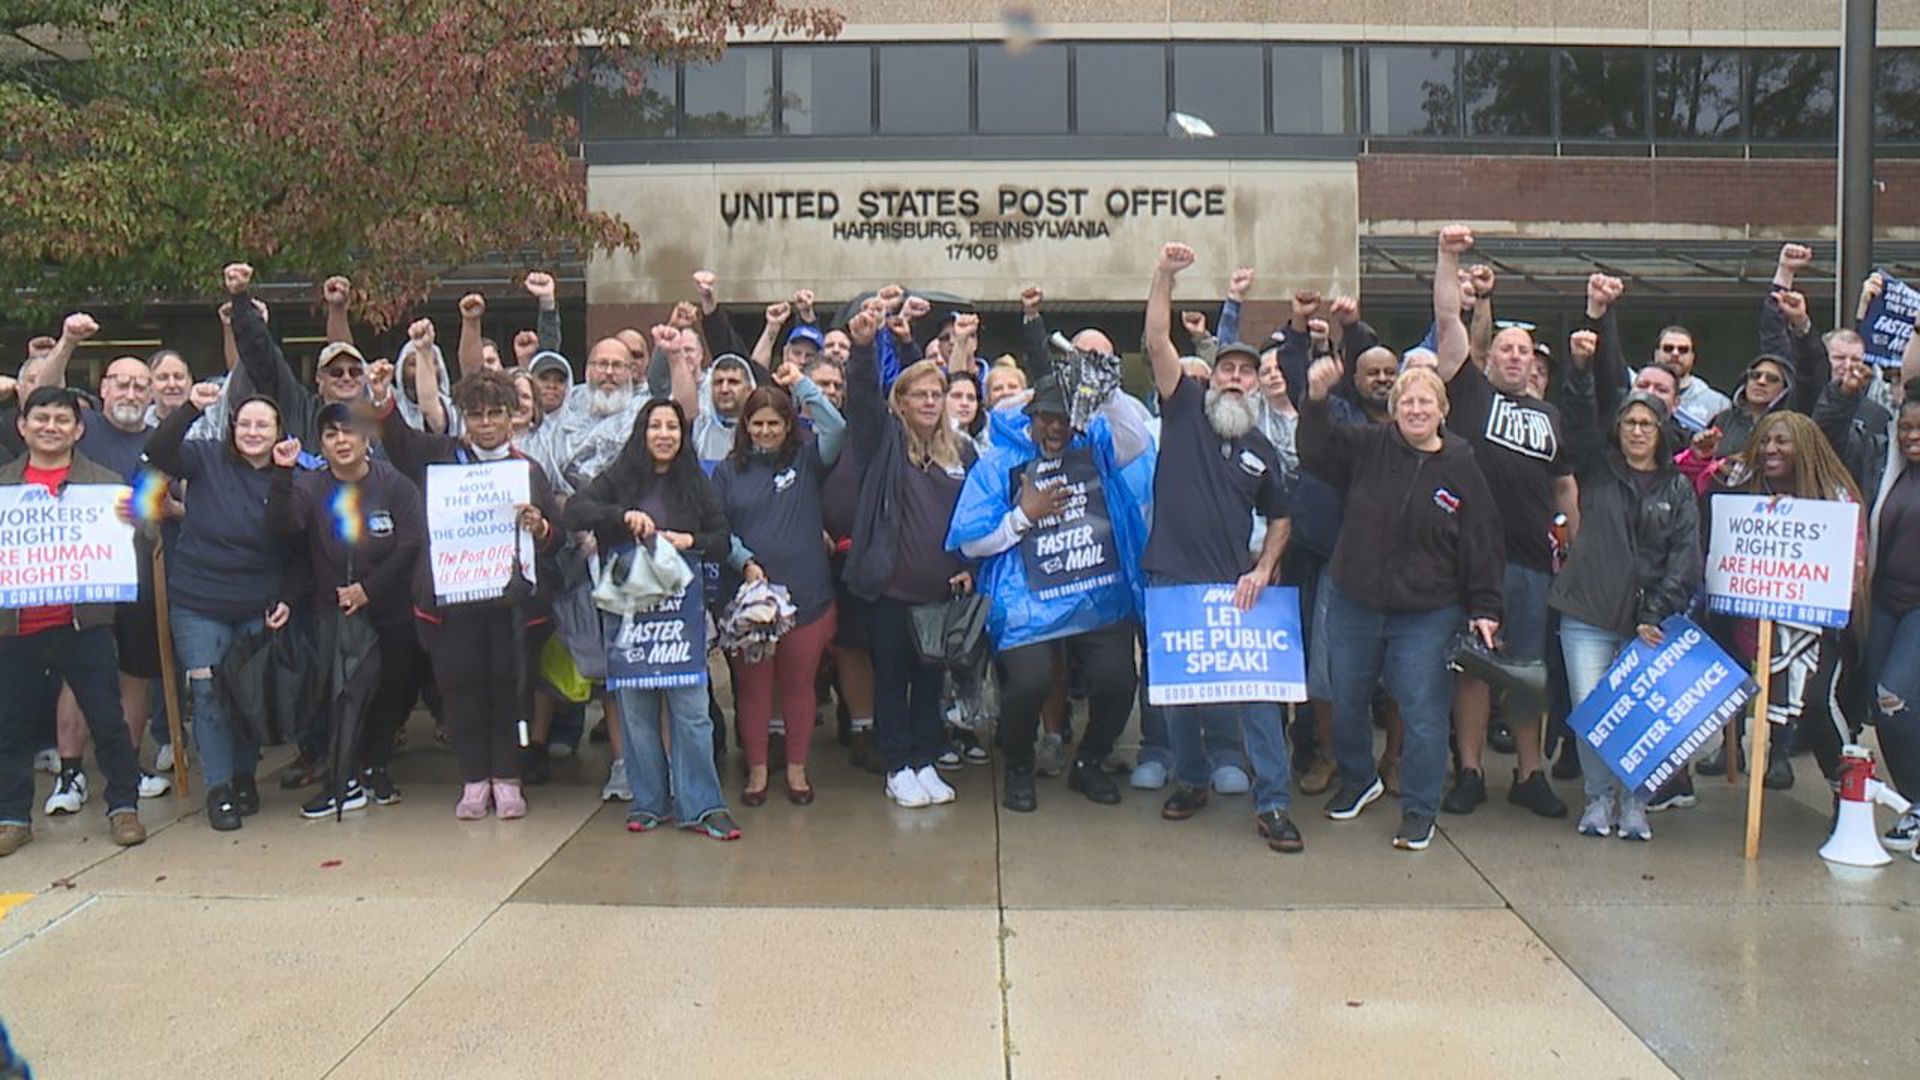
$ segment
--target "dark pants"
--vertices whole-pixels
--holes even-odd
[[[1000,676],[1000,719],[998,740],[1009,767],[1032,768],[1042,706],[1051,689],[1054,659],[1062,654],[1082,672],[1089,700],[1089,723],[1074,758],[1096,769],[1108,755],[1126,725],[1138,679],[1135,657],[1136,625],[1129,619],[1078,635],[1016,647],[997,654]]]
[[[63,626],[24,637],[0,637],[0,824],[30,825],[34,783],[31,760],[42,742],[46,716],[30,710],[39,695],[29,691],[48,678],[71,686],[94,741],[96,759],[106,779],[106,806],[108,813],[137,809],[138,766],[120,704],[117,660],[112,626],[99,626],[81,630]]]
[[[938,666],[923,663],[918,657],[910,614],[910,604],[884,597],[874,602],[871,609],[870,650],[874,673],[875,736],[889,772],[931,766],[945,747],[941,710],[944,670]]]
[[[422,681],[430,672],[413,621],[376,626],[381,667],[379,683],[369,704],[358,747],[358,757],[367,767],[386,768],[390,761],[396,732],[404,725],[420,692]]]
[[[422,634],[432,652],[433,671],[440,684],[452,745],[465,783],[518,778],[522,767],[516,728],[525,716],[515,690],[516,667],[529,664],[529,655],[516,655],[512,643],[514,611],[504,607],[443,608],[439,626],[423,625]]]

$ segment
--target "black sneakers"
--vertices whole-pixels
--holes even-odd
[[[1010,762],[1006,765],[1002,803],[1007,810],[1023,813],[1033,812],[1037,806],[1035,774],[1032,768],[1014,765]]]
[[[1542,770],[1535,770],[1522,780],[1515,769],[1514,784],[1509,788],[1508,799],[1510,804],[1524,807],[1539,816],[1558,819],[1566,817],[1569,812],[1567,804],[1556,795]]]
[[[259,812],[261,804],[256,778],[251,775],[235,775],[231,782],[232,800],[240,816],[251,816]]]
[[[1431,844],[1435,830],[1434,819],[1428,815],[1412,812],[1402,814],[1401,822],[1391,842],[1395,848],[1410,851],[1423,851]]]
[[[1681,809],[1695,807],[1698,801],[1695,792],[1691,774],[1683,769],[1659,788],[1646,807],[1649,812],[1657,812],[1673,809]]]
[[[1190,787],[1176,784],[1175,789],[1163,804],[1161,815],[1166,820],[1186,820],[1207,804],[1209,791],[1207,787]]]
[[[1271,850],[1282,853],[1296,853],[1304,850],[1304,842],[1298,829],[1286,811],[1275,809],[1256,815],[1256,827],[1260,835],[1265,838]]]
[[[331,792],[324,793],[311,800],[302,807],[302,816],[311,820],[316,820],[331,817],[340,812],[362,810],[368,805],[368,796],[364,787],[357,782],[350,782],[346,790],[337,796]]]
[[[1101,767],[1098,761],[1087,761],[1076,758],[1070,766],[1067,777],[1067,786],[1070,790],[1081,794],[1094,803],[1105,805],[1113,805],[1121,802],[1121,793],[1117,784]]]
[[[1485,779],[1480,770],[1462,768],[1457,773],[1454,786],[1442,800],[1440,808],[1445,812],[1453,814],[1471,814],[1477,806],[1487,801]]]
[[[1334,797],[1325,805],[1324,814],[1332,820],[1350,820],[1356,817],[1371,803],[1384,795],[1384,784],[1377,775],[1368,785],[1356,785],[1343,780]]]
[[[206,798],[207,813],[210,826],[217,831],[230,831],[239,829],[242,824],[242,816],[234,799],[233,789],[231,785],[221,785],[208,790]]]
[[[385,806],[396,804],[401,801],[402,797],[385,767],[375,767],[366,769],[364,784],[375,804]]]

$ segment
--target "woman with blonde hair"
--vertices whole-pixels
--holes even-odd
[[[934,762],[945,746],[941,713],[943,669],[922,662],[915,651],[910,609],[970,592],[974,584],[968,567],[944,548],[948,524],[976,450],[948,421],[946,376],[937,363],[922,360],[902,370],[883,399],[874,340],[881,319],[869,310],[855,315],[848,328],[853,345],[848,372],[848,422],[854,460],[864,466],[846,576],[850,590],[872,603],[869,636],[874,675],[875,733],[887,768],[887,794],[902,807],[918,807],[953,801],[954,791],[939,777]]]
[[[987,373],[985,382],[986,394],[986,408],[990,410],[998,407],[1007,400],[1021,394],[1030,388],[1027,377],[1016,358],[1009,353],[996,359]]]

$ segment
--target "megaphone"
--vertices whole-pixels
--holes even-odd
[[[1874,758],[1864,746],[1848,745],[1842,749],[1841,785],[1834,827],[1828,840],[1819,850],[1820,857],[1830,862],[1856,867],[1880,867],[1893,861],[1878,841],[1873,809],[1876,802],[1904,815],[1912,804],[1889,786],[1874,777]]]

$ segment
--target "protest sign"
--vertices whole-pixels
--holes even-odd
[[[430,561],[435,599],[445,605],[498,598],[504,594],[512,575],[515,545],[519,543],[522,574],[530,584],[536,576],[532,537],[517,527],[517,507],[530,502],[530,481],[527,462],[517,460],[472,464],[435,464],[427,469],[426,506]]]
[[[1149,704],[1186,705],[1235,702],[1306,701],[1305,669],[1298,591],[1290,587],[1266,587],[1251,611],[1241,612],[1233,603],[1233,584],[1148,587],[1146,594]]]
[[[1712,499],[1710,544],[1706,572],[1706,585],[1711,611],[1747,618],[1780,620],[1809,625],[1845,627],[1850,618],[1860,507],[1853,503],[1748,494],[1719,494]]]
[[[1120,575],[1110,514],[1098,468],[1088,447],[1069,449],[1058,458],[1037,457],[1023,470],[1041,490],[1064,484],[1070,496],[1060,513],[1040,519],[1020,542],[1029,589],[1042,601],[1085,592],[1118,582]]]
[[[703,685],[707,678],[706,616],[702,601],[704,575],[696,572],[688,588],[643,612],[625,616],[601,613],[607,648],[608,670],[607,687],[612,690],[666,688]]]
[[[58,497],[36,483],[0,487],[0,609],[69,604],[134,602],[138,596],[138,567],[132,526],[119,520],[118,503],[131,495],[128,486],[116,484],[86,484],[67,486]]]
[[[1883,269],[1876,271],[1885,283],[1880,295],[1870,302],[1859,328],[1866,344],[1866,360],[1881,367],[1899,367],[1904,350],[1913,333],[1916,316],[1920,316],[1920,292]]]
[[[1746,705],[1759,689],[1740,664],[1717,646],[1700,627],[1678,614],[1662,623],[1663,644],[1653,647],[1636,637],[1623,649],[1598,685],[1568,716],[1569,727],[1604,759],[1605,763],[1641,800],[1650,800],[1656,791]]]

